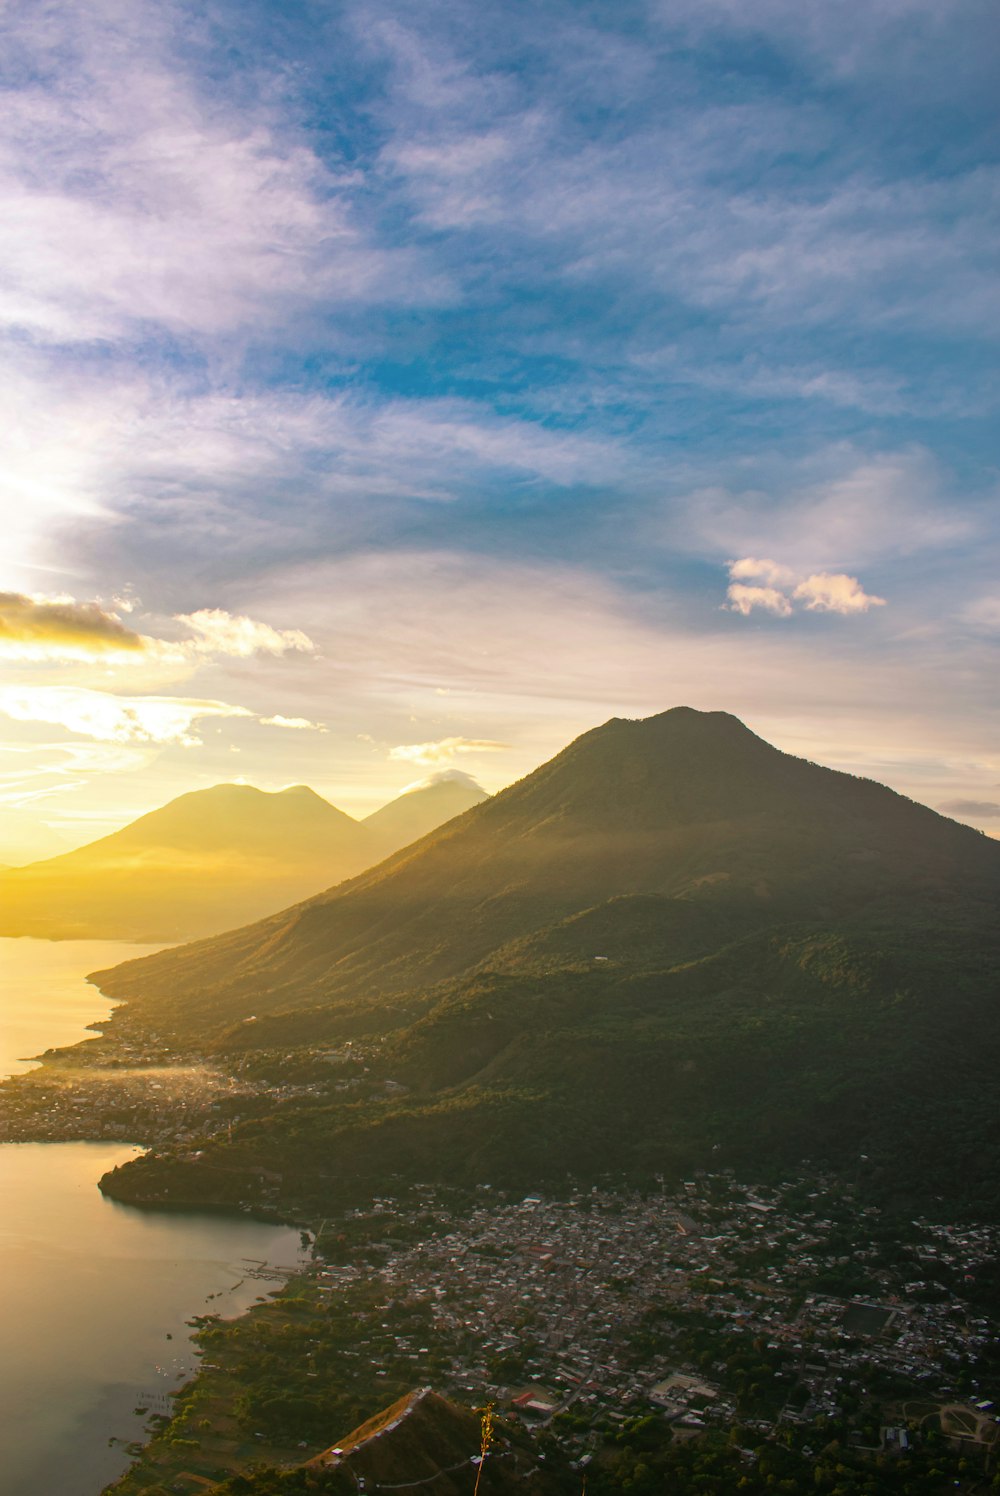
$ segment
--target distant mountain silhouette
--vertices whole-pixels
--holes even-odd
[[[118,831],[74,851],[20,868],[0,869],[0,934],[69,938],[112,938],[171,941],[213,933],[258,917],[358,873],[484,796],[463,786],[435,785],[398,798],[361,824],[303,785],[270,794],[246,785],[224,784],[185,794]]]

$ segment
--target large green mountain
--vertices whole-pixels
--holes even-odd
[[[239,1186],[222,1172],[267,1161],[299,1200],[374,1184],[387,1172],[419,1177],[536,1179],[570,1169],[672,1170],[715,1160],[786,1163],[805,1155],[841,1164],[864,1153],[883,1179],[970,1188],[1000,1163],[998,979],[1000,975],[1000,845],[878,785],[795,759],[769,746],[731,716],[679,708],[644,721],[614,720],[582,737],[534,774],[356,879],[251,927],[97,974],[102,990],[129,1001],[124,1013],[179,1042],[212,1035],[219,1054],[264,1050],[287,1055],[349,1037],[368,1046],[370,1085],[390,1080],[409,1089],[345,1102],[321,1095],[292,1103],[262,1125],[250,1123],[182,1180],[165,1183],[171,1165],[159,1161],[157,1191],[214,1195]],[[145,1165],[129,1174],[141,1195]]]
[[[539,942],[561,941],[553,925],[622,897],[657,895],[659,903],[627,941],[655,942],[662,956],[710,951],[726,936],[794,921],[974,919],[995,912],[1000,891],[1000,845],[880,786],[782,754],[729,715],[678,708],[644,721],[614,720],[586,734],[534,773],[361,876],[245,929],[100,973],[99,984],[109,995],[135,998],[181,1032],[190,1015],[217,1025],[254,1013],[410,991],[469,971],[486,959],[519,968]],[[614,925],[627,916],[618,903],[604,917]]]
[[[227,930],[352,876],[484,797],[479,787],[434,785],[400,796],[361,824],[303,785],[270,794],[246,785],[223,784],[185,794],[108,836],[69,853],[16,869],[0,869],[0,934],[52,938],[99,938],[174,941]]]

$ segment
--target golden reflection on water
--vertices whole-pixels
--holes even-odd
[[[114,941],[45,941],[25,937],[0,939],[0,1077],[32,1069],[31,1059],[45,1050],[89,1037],[87,1025],[107,1017],[113,1004],[85,980],[86,973],[165,948],[161,945],[138,945]]]
[[[140,1438],[144,1424],[132,1411],[145,1395],[181,1386],[195,1364],[186,1321],[202,1311],[234,1316],[267,1292],[268,1283],[246,1278],[247,1260],[291,1267],[299,1260],[299,1233],[241,1218],[139,1211],[104,1198],[96,1187],[100,1176],[136,1151],[127,1143],[0,1144],[0,1324],[3,1336],[0,1358],[0,1448],[3,1452],[2,1496],[94,1496],[129,1463],[121,1446],[107,1441]],[[32,1068],[16,1060],[86,1036],[85,1024],[106,1015],[110,1005],[84,981],[85,973],[148,949],[114,942],[45,942],[5,939],[0,944],[0,1073]],[[168,1067],[161,1083],[202,1084],[207,1078],[195,1067]]]

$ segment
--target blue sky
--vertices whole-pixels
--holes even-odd
[[[471,771],[495,789],[608,715],[643,715],[680,702],[731,709],[788,750],[870,774],[995,833],[1000,825],[996,428],[997,10],[978,0],[882,0],[808,8],[783,0],[678,0],[674,3],[182,5],[59,1],[7,6],[2,21],[0,351],[5,397],[0,624],[0,783],[11,859],[83,840],[187,788],[240,776],[270,788],[305,779],[348,809],[368,810],[424,772]]]

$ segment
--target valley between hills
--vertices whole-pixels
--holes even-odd
[[[1000,1396],[996,1342],[1000,1205],[999,845],[887,789],[780,753],[728,715],[678,708],[643,721],[614,720],[580,738],[545,766],[344,882],[257,922],[98,973],[91,979],[120,1005],[93,1038],[0,1087],[2,1137],[116,1137],[148,1143],[147,1153],[101,1180],[109,1197],[151,1209],[231,1208],[298,1222],[315,1240],[315,1267],[242,1322],[201,1326],[206,1369],[178,1401],[178,1416],[116,1490],[149,1493],[189,1472],[235,1491],[358,1489],[354,1475],[303,1463],[338,1434],[423,1381],[466,1402],[536,1396],[537,1452],[577,1490],[583,1467],[593,1491],[802,1490],[802,1481],[829,1492],[989,1488],[996,1424],[969,1411]]]

